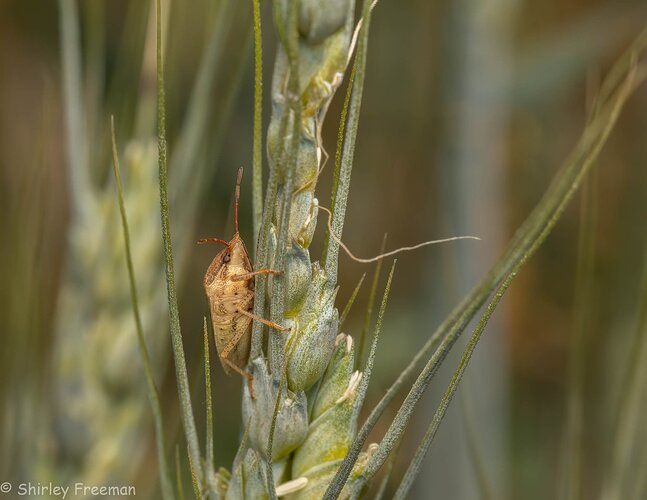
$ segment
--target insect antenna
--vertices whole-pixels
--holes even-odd
[[[235,231],[237,235],[239,231],[238,226],[238,212],[240,192],[240,188],[242,177],[243,171],[243,167],[241,166],[238,171],[237,178],[235,194],[234,213]],[[216,238],[207,238],[198,240],[197,244],[214,243],[219,243],[229,247],[229,242],[222,239]]]
[[[240,192],[240,188],[243,172],[243,167],[241,166],[238,171],[236,186],[235,195],[235,208],[234,215],[235,229],[237,235],[239,231],[238,222],[238,212]]]

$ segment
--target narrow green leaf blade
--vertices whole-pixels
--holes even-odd
[[[343,310],[339,320],[339,329],[343,325],[352,307],[360,289],[366,276],[366,273],[364,273],[357,284]]]
[[[196,427],[191,402],[190,392],[180,325],[170,232],[168,193],[168,161],[166,136],[164,74],[162,44],[161,7],[161,0],[156,0],[157,24],[157,101],[159,174],[160,196],[160,206],[165,262],[165,266],[170,322],[170,328],[181,411],[181,418],[196,479],[200,485],[204,484],[204,477]]]
[[[212,399],[211,376],[211,371],[209,349],[209,338],[206,317],[203,317],[204,356],[205,362],[205,394],[206,416],[206,459],[207,478],[211,488],[214,478],[214,452],[213,429],[213,416]]]
[[[370,326],[375,300],[383,259],[379,259],[375,267],[373,278],[365,315],[364,325],[361,332],[357,348],[357,352],[355,360],[355,370],[360,369],[364,355],[364,349],[366,338]],[[379,254],[384,254],[387,236],[385,233],[381,246]]]
[[[253,137],[253,218],[254,246],[255,250],[262,221],[263,204],[262,185],[262,146],[263,142],[262,133],[262,98],[263,94],[262,85],[262,39],[260,9],[260,0],[253,0],[254,45],[254,114]]]
[[[382,328],[383,320],[387,305],[396,264],[397,260],[394,260],[390,271],[384,291],[376,323],[370,350],[366,365],[363,371],[363,375],[358,392],[358,396],[355,403],[354,414],[354,421],[356,421],[367,392],[375,360],[380,333]]]

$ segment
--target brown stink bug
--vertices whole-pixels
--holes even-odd
[[[239,233],[238,222],[238,208],[242,175],[243,171],[242,166],[238,172],[235,195],[235,208],[234,212],[235,234],[229,242],[216,238],[200,239],[199,244],[214,242],[227,246],[213,259],[204,277],[204,288],[209,303],[216,347],[225,373],[229,375],[232,369],[247,378],[251,397],[253,398],[253,377],[246,369],[250,353],[252,321],[257,321],[281,331],[289,330],[253,314],[254,296],[254,276],[260,274],[280,274],[280,272],[268,269],[253,270],[245,245]]]

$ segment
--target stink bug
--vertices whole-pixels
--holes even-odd
[[[254,276],[260,274],[270,274],[277,275],[281,272],[268,269],[253,270],[245,245],[239,233],[238,222],[238,210],[241,182],[243,171],[242,166],[238,172],[235,195],[235,207],[234,211],[235,233],[229,242],[216,238],[200,239],[199,244],[215,242],[227,246],[218,253],[209,266],[204,278],[204,289],[208,300],[217,351],[225,373],[229,375],[232,369],[248,379],[250,394],[253,399],[253,376],[245,370],[249,359],[251,340],[252,321],[257,321],[277,330],[284,331],[289,330],[253,314],[254,296]]]

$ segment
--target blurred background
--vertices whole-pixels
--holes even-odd
[[[170,450],[184,453],[168,339],[156,164],[154,19],[149,1],[1,0],[0,5],[0,457],[0,480],[65,482],[80,478],[89,484],[135,484],[142,497],[157,497],[157,471],[152,423],[136,341],[109,148],[109,117],[114,114],[144,324],[165,412]],[[599,79],[647,21],[647,5],[643,0],[445,1],[382,2],[376,6],[371,27],[366,82],[344,240],[360,257],[377,254],[385,232],[388,249],[458,234],[475,234],[483,239],[423,249],[400,256],[366,407],[370,408],[437,326],[495,260],[537,201],[578,139]],[[635,339],[647,221],[647,140],[647,94],[644,85],[631,99],[598,162],[583,216],[579,199],[571,205],[542,248],[517,278],[486,331],[416,484],[416,498],[481,498],[485,476],[492,498],[555,499],[563,492],[569,392],[578,383],[583,403],[581,498],[597,494],[609,460],[620,390]],[[171,224],[179,283],[180,313],[199,429],[203,428],[202,318],[208,312],[201,281],[215,249],[194,245],[198,237],[231,237],[233,187],[238,166],[247,166],[241,197],[241,233],[251,242],[251,180],[253,97],[251,2],[197,0],[190,4],[166,1],[166,79],[170,157]],[[240,433],[240,378],[225,376],[218,366],[213,380],[217,465],[231,466]],[[395,479],[401,476],[458,361],[451,355],[418,412],[395,461]],[[342,309],[363,272],[369,275],[344,330],[357,337],[363,328],[372,268],[341,256],[338,307]],[[268,2],[263,2],[265,124],[270,116],[269,91],[276,43]],[[576,293],[579,234],[583,218],[590,223],[591,262],[582,293]],[[333,156],[344,85],[332,104],[325,127],[325,143]],[[328,166],[319,181],[318,198],[329,207],[332,168]],[[318,256],[323,232],[321,221],[311,255]],[[395,411],[395,406],[372,437],[378,439]]]

